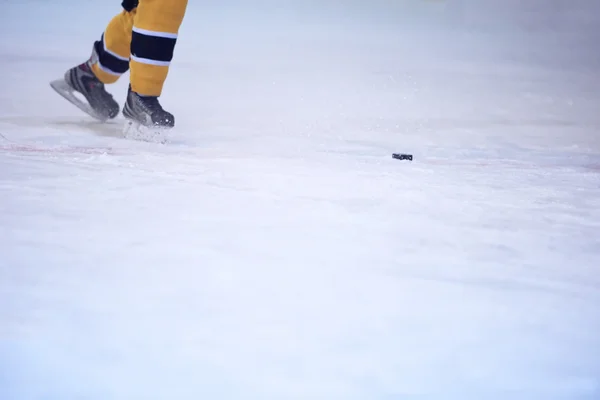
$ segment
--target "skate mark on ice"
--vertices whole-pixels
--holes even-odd
[[[61,131],[68,130],[67,133],[91,133],[100,136],[105,137],[124,138],[122,131],[124,122],[123,120],[116,120],[103,122],[77,117],[46,118],[42,117],[9,116],[0,117],[0,121],[21,127],[48,128],[53,128]],[[88,132],[83,132],[82,129],[86,131]]]
[[[122,133],[124,121],[103,122],[82,120],[77,121],[63,120],[58,120],[51,123],[53,126],[63,128],[82,128],[97,136],[117,138],[125,139],[123,133]]]
[[[78,154],[101,155],[120,155],[125,154],[115,149],[103,147],[83,146],[42,146],[23,144],[2,144],[0,147],[0,151],[4,152],[19,153],[27,153],[46,154],[50,155],[55,154]]]

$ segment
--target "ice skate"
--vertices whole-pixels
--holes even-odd
[[[92,71],[91,66],[93,62],[97,57],[96,51],[94,47],[92,55],[88,61],[70,69],[65,73],[64,78],[53,81],[50,84],[53,89],[70,102],[89,115],[98,120],[103,122],[109,119],[115,118],[118,114],[120,108],[118,103],[114,100],[112,95],[105,90],[105,85],[96,77]]]
[[[174,116],[163,109],[159,102],[158,97],[154,96],[142,96],[132,91],[130,86],[128,91],[126,103],[123,109],[123,114],[127,121],[124,130],[125,137],[140,140],[166,143],[170,129],[174,127]]]

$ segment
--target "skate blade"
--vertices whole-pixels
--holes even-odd
[[[172,128],[149,127],[132,120],[126,119],[123,129],[123,136],[128,139],[147,142],[164,144],[169,142],[171,134]]]
[[[67,83],[64,79],[59,79],[54,81],[50,82],[50,86],[61,96],[84,112],[94,118],[102,122],[105,122],[109,119],[105,116],[101,115],[96,112],[90,107],[88,103],[82,100],[78,97],[76,95],[77,92],[70,86]]]

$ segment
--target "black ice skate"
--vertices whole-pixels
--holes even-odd
[[[174,116],[170,113],[164,110],[158,101],[158,97],[152,96],[142,96],[132,91],[130,86],[128,92],[127,99],[123,111],[123,115],[128,119],[135,123],[148,127],[159,128],[170,128],[174,127]]]
[[[142,96],[133,91],[129,88],[127,98],[123,111],[123,115],[128,121],[124,132],[126,137],[142,140],[151,141],[158,141],[162,142],[166,141],[166,134],[170,129],[174,127],[174,115],[162,109],[157,96]]]
[[[63,79],[56,80],[50,83],[51,87],[62,96],[76,106],[91,116],[103,122],[109,119],[113,119],[118,115],[120,108],[118,103],[114,100],[112,95],[106,91],[104,85],[93,73],[91,67],[93,60],[97,60],[95,47],[89,61],[72,68],[66,72]],[[76,93],[82,95],[84,99],[81,99]]]

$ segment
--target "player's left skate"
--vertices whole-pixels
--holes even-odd
[[[164,110],[156,96],[142,96],[135,92],[129,86],[126,103],[123,108],[123,114],[127,121],[124,130],[125,137],[132,139],[163,143],[167,141],[170,131],[174,126],[174,115]]]

